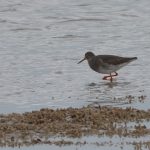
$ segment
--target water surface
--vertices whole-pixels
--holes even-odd
[[[12,1],[6,0],[2,0],[0,7],[0,30],[1,34],[0,39],[0,113],[32,111],[34,109],[38,109],[44,107],[81,107],[96,102],[100,105],[105,105],[105,104],[117,106],[123,103],[113,101],[114,97],[124,97],[128,95],[137,96],[145,95],[146,97],[143,105],[136,100],[128,106],[133,106],[144,109],[148,109],[149,104],[150,74],[149,67],[150,59],[149,61],[150,36],[149,32],[150,28],[149,23],[150,11],[149,6],[150,2],[148,0],[140,1],[116,1],[98,1],[84,0],[80,1],[68,0],[59,1],[55,0],[50,1],[46,0],[32,1],[16,0]],[[77,62],[84,57],[84,53],[89,50],[93,51],[96,54],[114,54],[122,56],[137,56],[138,60],[132,63],[128,66],[119,71],[119,76],[113,85],[109,85],[107,81],[102,80],[103,75],[98,74],[90,70],[86,62],[77,66]],[[126,107],[125,101],[123,106]]]
[[[76,107],[80,107],[88,105],[108,105],[120,107],[134,107],[142,109],[149,109],[150,103],[150,73],[149,69],[150,59],[150,1],[148,0],[139,1],[135,0],[127,1],[129,0],[111,0],[107,1],[103,0],[84,0],[80,1],[72,0],[37,0],[1,0],[0,5],[0,91],[0,113],[21,112],[30,111],[46,107],[53,108]],[[103,75],[95,73],[88,66],[86,61],[77,66],[77,62],[84,57],[84,53],[89,50],[97,54],[113,54],[121,56],[137,56],[138,60],[121,69],[116,81],[112,84],[102,80]],[[144,96],[144,100],[140,100],[139,96]],[[132,96],[132,100],[125,97]]]

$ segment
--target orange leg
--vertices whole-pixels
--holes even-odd
[[[117,72],[114,72],[115,74],[111,76],[115,77],[113,76],[118,76],[118,73]]]
[[[106,79],[110,77],[110,79],[111,83],[113,79],[112,77],[117,76],[118,76],[118,73],[117,72],[113,72],[116,74],[112,75],[111,72],[109,76],[105,76],[104,75],[103,80],[108,80]]]

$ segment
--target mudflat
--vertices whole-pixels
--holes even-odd
[[[46,108],[44,108],[38,111],[27,112],[22,114],[16,113],[9,114],[5,115],[1,114],[0,117],[0,146],[15,146],[30,145],[40,143],[40,144],[44,143],[61,145],[62,144],[75,144],[71,142],[63,140],[59,141],[52,142],[48,139],[53,136],[64,137],[69,137],[76,138],[89,135],[107,136],[111,136],[118,135],[124,137],[137,137],[146,135],[150,135],[150,129],[144,124],[141,122],[149,121],[150,117],[150,110],[144,111],[146,110],[141,110],[129,108],[124,109],[122,108],[102,106],[104,107],[94,107],[88,106],[90,107],[59,109],[55,110]],[[126,124],[134,122],[134,126],[130,127]]]

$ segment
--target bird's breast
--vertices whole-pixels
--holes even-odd
[[[97,72],[99,72],[99,68],[101,65],[94,59],[92,59],[88,61],[88,63],[91,69]]]

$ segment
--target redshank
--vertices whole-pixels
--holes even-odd
[[[91,69],[99,73],[105,74],[109,74],[108,76],[104,76],[103,79],[103,80],[107,80],[109,77],[111,82],[113,81],[113,77],[118,75],[119,74],[115,71],[117,71],[121,68],[125,66],[129,63],[137,59],[137,57],[121,57],[113,55],[96,55],[92,52],[87,52],[86,54],[85,52],[85,56],[80,62],[79,60],[78,64],[85,60],[87,60],[89,65]]]

